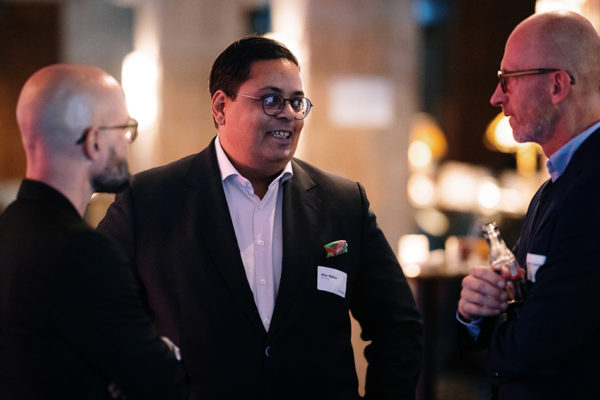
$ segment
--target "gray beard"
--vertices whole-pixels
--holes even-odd
[[[554,129],[559,117],[559,113],[557,109],[549,105],[538,111],[538,114],[534,116],[534,120],[525,126],[522,126],[516,131],[515,140],[521,143],[528,142],[534,142],[542,145],[551,140],[554,134]]]
[[[111,148],[108,163],[101,173],[91,179],[92,188],[94,192],[111,193],[117,193],[122,191],[128,187],[131,179],[131,175],[129,171],[128,164],[126,159],[119,159],[114,148]]]

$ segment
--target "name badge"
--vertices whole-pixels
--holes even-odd
[[[329,292],[337,295],[345,299],[346,288],[347,282],[347,275],[345,272],[335,269],[327,267],[322,266],[318,266],[317,275],[317,290]]]
[[[527,253],[526,259],[527,273],[527,279],[532,282],[536,282],[536,274],[538,270],[546,261],[546,256],[537,254]]]

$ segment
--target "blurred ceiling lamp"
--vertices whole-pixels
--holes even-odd
[[[148,129],[154,125],[157,117],[158,103],[158,68],[156,59],[141,51],[135,51],[127,55],[124,59],[122,69],[122,82],[128,108],[131,116],[137,119],[141,130]]]
[[[586,0],[537,0],[535,7],[535,12],[539,13],[557,10],[568,10],[576,12],[581,14],[583,5],[586,3]]]
[[[420,169],[425,168],[431,164],[433,160],[437,160],[443,157],[447,151],[447,142],[444,134],[439,125],[432,116],[426,113],[418,113],[413,116],[411,123],[408,153],[409,166],[414,169]]]
[[[491,150],[506,153],[516,153],[517,169],[522,175],[533,175],[537,170],[538,155],[542,149],[536,143],[517,143],[513,137],[512,129],[509,123],[509,118],[505,116],[501,112],[490,122],[486,129],[484,140],[485,145]]]

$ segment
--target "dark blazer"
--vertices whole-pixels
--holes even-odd
[[[368,399],[413,399],[419,370],[422,326],[411,292],[394,254],[377,225],[362,185],[323,172],[299,160],[292,160],[293,177],[283,184],[283,253],[281,282],[269,331],[263,327],[245,273],[223,189],[213,141],[202,153],[135,175],[131,189],[118,196],[98,228],[118,239],[136,265],[157,318],[160,331],[172,338],[180,345],[195,399],[358,399],[357,380],[351,343],[349,309],[361,324],[364,339],[372,342],[365,351],[369,363],[366,387]],[[347,289],[344,297],[317,289],[317,266],[334,268],[347,274]],[[348,253],[328,258],[323,246],[335,240],[347,240]]]
[[[139,288],[124,255],[118,251],[112,240],[91,229],[81,218],[71,203],[60,193],[43,183],[27,180],[22,183],[17,199],[0,216],[0,398],[13,400],[62,399],[109,399],[108,382],[115,382],[129,399],[182,399],[183,371],[159,336],[141,296]]]
[[[534,196],[525,219],[521,236],[515,250],[518,261],[525,268],[528,253],[546,256],[546,261],[538,270],[525,302],[518,312],[494,330],[489,329],[482,331],[482,338],[490,338],[491,361],[499,388],[499,399],[600,399],[600,315],[600,235],[600,130],[592,134],[577,150],[563,174],[553,183],[546,182]]]

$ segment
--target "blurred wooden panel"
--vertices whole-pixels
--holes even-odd
[[[57,62],[59,49],[59,32],[58,25],[59,5],[54,3],[1,3],[0,8],[0,180],[25,176],[25,158],[15,117],[15,107],[21,87],[29,76],[35,71],[43,66]]]

